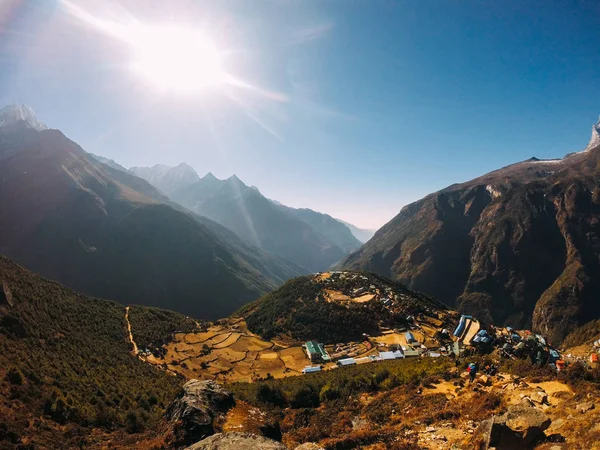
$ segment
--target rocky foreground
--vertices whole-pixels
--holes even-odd
[[[168,429],[166,447],[190,450],[227,450],[231,449],[302,450],[357,448],[374,450],[395,449],[483,449],[508,450],[531,449],[547,450],[596,448],[600,430],[595,391],[584,385],[576,386],[545,376],[521,377],[504,373],[493,376],[481,375],[472,385],[457,368],[442,380],[425,382],[417,386],[398,388],[388,392],[361,395],[341,408],[339,404],[325,402],[315,412],[308,408],[289,408],[275,412],[266,405],[258,407],[234,398],[233,394],[215,382],[192,380],[185,384],[183,391],[168,410],[166,418]],[[325,415],[335,416],[337,424],[330,427],[324,420],[321,440],[299,442],[311,438],[309,422]],[[345,428],[342,434],[335,428]]]

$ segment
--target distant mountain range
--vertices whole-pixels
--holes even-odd
[[[186,163],[182,163],[175,167],[171,167],[164,165],[157,164],[152,167],[131,167],[130,171],[141,178],[145,179],[165,194],[170,195],[178,190],[186,187],[200,180],[200,178],[194,169]]]
[[[355,226],[347,222],[337,219],[336,219],[348,227],[353,235],[362,243],[365,243],[371,239],[374,235],[377,230],[371,229],[362,229]]]
[[[148,182],[114,165],[100,162],[58,131],[45,129],[27,107],[14,105],[3,110],[0,122],[0,252],[31,269],[87,294],[123,302],[165,307],[201,318],[215,318],[227,315],[242,305],[290,278],[307,272],[292,263],[244,243],[232,232],[207,218],[201,217],[172,202]]]
[[[209,218],[233,231],[248,244],[256,246],[286,259],[310,272],[315,272],[325,270],[361,245],[348,226],[326,214],[319,213],[309,209],[296,209],[285,206],[262,195],[257,188],[248,186],[235,175],[225,180],[219,180],[210,172],[201,179],[189,165],[183,163],[178,166],[170,168],[166,166],[157,165],[150,168],[134,167],[130,170],[167,194],[174,201],[201,215]]]
[[[341,266],[348,269],[373,271],[393,278],[461,310],[496,324],[535,329],[559,343],[573,328],[600,316],[600,157],[600,121],[593,126],[590,142],[583,152],[569,154],[564,159],[548,160],[530,159],[495,171],[468,182],[450,186],[403,208],[399,214],[376,233],[370,241],[345,259]]]

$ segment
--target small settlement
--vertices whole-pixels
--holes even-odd
[[[302,373],[308,373],[338,367],[375,362],[385,360],[415,357],[432,357],[449,356],[458,358],[475,354],[497,352],[499,356],[513,359],[527,357],[539,364],[549,364],[557,370],[564,368],[565,363],[558,350],[548,345],[544,337],[527,330],[518,331],[508,327],[483,326],[475,317],[468,315],[461,315],[452,335],[442,326],[448,323],[451,312],[444,317],[431,312],[406,316],[406,328],[382,330],[381,336],[364,336],[364,341],[357,343],[326,345],[313,341],[305,342],[304,348],[312,365],[305,367]],[[379,301],[393,312],[402,295],[394,292],[389,288],[382,291],[373,284],[354,288],[348,296],[333,290],[330,294],[332,301],[360,302]],[[367,276],[353,273],[341,272],[332,272],[324,274],[318,274],[325,283],[332,283],[347,276],[352,281],[360,276],[362,283],[368,281]],[[597,351],[590,358],[598,361]],[[600,339],[596,344],[600,351]]]

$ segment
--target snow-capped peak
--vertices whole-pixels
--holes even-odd
[[[16,124],[24,121],[29,127],[37,131],[41,131],[49,128],[37,119],[34,112],[29,106],[25,105],[11,104],[0,109],[0,128]]]
[[[592,135],[590,140],[585,150],[586,151],[596,147],[600,146],[600,118],[599,116],[598,122],[592,126]]]

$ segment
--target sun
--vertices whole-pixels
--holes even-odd
[[[213,88],[224,83],[227,78],[222,66],[222,56],[217,50],[209,38],[199,31],[172,26],[166,27],[153,27],[143,26],[130,33],[129,39],[134,55],[133,70],[157,88],[166,91],[188,92]]]

